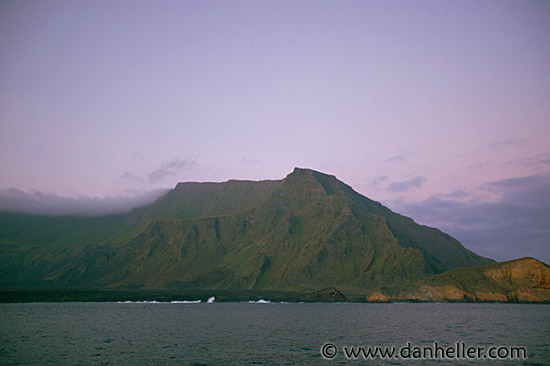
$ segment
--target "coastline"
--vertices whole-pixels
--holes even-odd
[[[92,290],[77,289],[73,290],[0,290],[0,303],[28,303],[77,302],[147,302],[151,303],[156,302],[160,303],[195,302],[206,303],[211,297],[215,297],[215,302],[244,302],[299,303],[367,303],[372,304],[427,303],[459,303],[470,304],[491,303],[514,304],[550,304],[550,302],[522,301],[443,300],[393,299],[386,301],[372,301],[367,296],[351,295],[346,297],[334,296],[329,296],[333,289],[310,293],[278,291],[236,290],[214,290],[192,289],[182,291],[160,290],[134,291],[130,290]]]

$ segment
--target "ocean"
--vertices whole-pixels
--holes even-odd
[[[365,364],[386,365],[443,365],[486,364],[490,358],[492,365],[550,365],[550,305],[506,304],[396,303],[390,304],[346,303],[188,303],[180,302],[164,303],[146,302],[140,303],[74,302],[70,303],[22,303],[0,304],[0,365],[43,365],[47,364],[90,365],[355,365]]]

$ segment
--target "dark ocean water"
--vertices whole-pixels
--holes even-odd
[[[360,364],[383,365],[435,364],[550,365],[550,305],[490,304],[360,304],[352,303],[330,304],[287,304],[215,303],[211,304],[155,303],[24,303],[20,304],[0,304],[0,363],[8,365],[62,364],[87,365],[160,365],[166,364],[189,365],[321,365]],[[483,347],[496,346],[500,347],[523,346],[527,352],[527,360],[478,361],[474,360],[420,360],[402,359],[348,360],[344,354],[343,346],[406,346],[408,341],[412,347],[431,346],[437,341],[440,347],[461,342],[466,346]],[[321,357],[321,347],[329,342],[335,345],[337,353],[333,359],[328,360]]]

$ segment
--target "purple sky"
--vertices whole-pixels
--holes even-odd
[[[230,179],[281,179],[298,165],[333,174],[362,193],[422,222],[445,230],[476,252],[500,260],[529,255],[550,262],[550,23],[550,1],[417,1],[405,2],[383,1],[149,1],[5,1],[0,2],[0,187],[4,201],[27,195],[25,199],[65,197],[92,200],[147,194],[149,190],[172,187],[179,181],[222,181]]]

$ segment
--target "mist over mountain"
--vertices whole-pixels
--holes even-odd
[[[56,195],[37,191],[25,192],[14,188],[0,190],[0,211],[44,215],[63,215],[96,216],[123,213],[127,213],[133,209],[151,204],[168,191],[170,189],[158,189],[145,192],[137,193],[133,195],[121,195],[109,197],[92,197],[88,196],[66,197]]]

